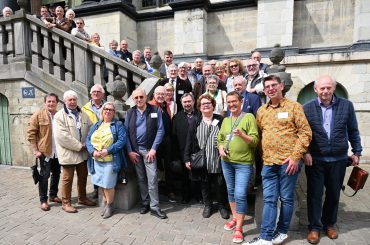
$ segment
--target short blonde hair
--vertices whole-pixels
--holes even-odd
[[[107,105],[109,105],[113,107],[114,111],[115,112],[116,112],[116,108],[113,102],[109,101],[109,102],[104,103],[100,112],[100,118],[102,121],[103,117],[103,112]]]

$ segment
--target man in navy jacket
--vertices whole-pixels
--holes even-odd
[[[315,82],[314,89],[318,97],[304,105],[304,111],[313,133],[313,138],[309,146],[309,150],[304,156],[304,160],[306,165],[307,187],[307,203],[309,227],[309,233],[306,239],[312,244],[318,244],[320,237],[320,231],[324,230],[327,236],[331,239],[336,239],[338,234],[335,228],[341,189],[345,174],[348,157],[348,141],[350,142],[353,154],[351,157],[352,165],[358,165],[362,150],[360,136],[357,121],[353,104],[349,101],[345,99],[336,97],[334,93],[336,88],[336,81],[329,76],[322,76]],[[325,200],[322,207],[322,200],[324,185],[326,190],[325,195]]]

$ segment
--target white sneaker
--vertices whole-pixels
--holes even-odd
[[[257,237],[252,240],[248,242],[241,244],[244,245],[270,245],[274,244],[270,241],[265,240],[260,238],[261,237]]]
[[[287,236],[289,235],[285,234],[278,232],[278,233],[274,235],[272,240],[272,244],[277,245],[281,244],[289,237]]]

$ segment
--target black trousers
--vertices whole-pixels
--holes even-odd
[[[49,194],[50,198],[53,198],[57,196],[58,192],[58,186],[60,178],[61,168],[61,167],[57,158],[50,159],[47,163],[43,158],[41,159],[40,160],[41,164],[40,172],[41,178],[38,185],[39,189],[39,194],[40,202],[42,203],[47,202],[48,198],[47,194],[48,188],[48,180],[51,174],[51,176]]]
[[[228,202],[226,184],[222,173],[208,173],[207,180],[202,180],[200,181],[201,185],[201,191],[204,203],[207,206],[211,206],[213,201],[217,201],[218,205],[218,208],[226,208]],[[212,189],[213,186],[216,189]]]
[[[329,162],[313,160],[312,166],[305,166],[305,170],[307,178],[307,206],[309,226],[309,230],[320,231],[329,227],[333,227],[337,221],[337,216],[340,197],[340,193],[346,170],[347,159],[337,161]],[[324,185],[325,187],[325,198],[323,206],[322,204],[322,200]]]

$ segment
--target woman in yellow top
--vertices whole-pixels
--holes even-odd
[[[89,164],[89,169],[92,176],[92,183],[102,188],[103,200],[104,202],[102,214],[103,218],[108,218],[112,216],[113,212],[113,204],[115,189],[114,189],[117,182],[117,175],[122,167],[125,167],[126,163],[123,153],[123,148],[126,142],[126,131],[122,123],[114,119],[115,111],[115,105],[111,102],[107,102],[102,106],[101,116],[101,120],[96,123],[91,129],[86,140],[86,146],[90,155]]]

